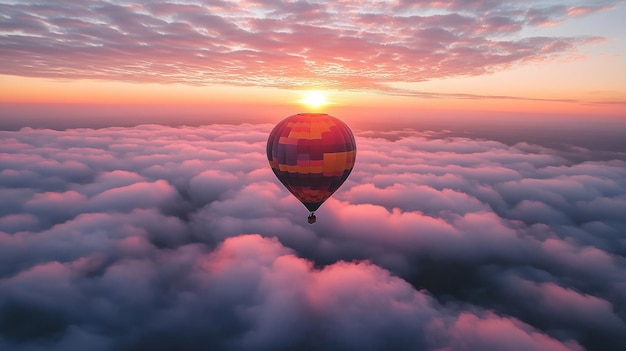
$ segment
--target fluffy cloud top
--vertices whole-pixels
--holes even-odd
[[[626,242],[622,234],[626,231],[626,162],[622,160],[573,162],[546,147],[430,135],[415,131],[390,132],[382,139],[369,132],[357,132],[358,156],[354,171],[342,188],[318,210],[318,224],[306,224],[307,210],[282,188],[268,167],[264,151],[270,125],[214,125],[195,128],[148,125],[127,128],[48,130],[25,129],[0,135],[0,348],[10,350],[207,350],[278,350],[301,349],[357,350],[612,350],[626,348]]]

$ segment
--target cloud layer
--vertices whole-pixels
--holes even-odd
[[[29,129],[0,134],[0,349],[13,350],[109,350],[277,350],[300,349],[358,350],[612,350],[626,348],[626,243],[622,234],[626,231],[626,162],[622,160],[573,162],[544,147],[522,143],[510,146],[494,141],[442,136],[418,131],[357,133],[358,155],[356,168],[344,186],[318,212],[318,224],[306,224],[307,210],[281,187],[267,164],[263,150],[271,125],[214,125],[194,128],[145,125],[129,128],[79,129],[60,131]]]
[[[546,59],[574,51],[580,46],[602,39],[593,37],[534,37],[526,34],[528,28],[550,25],[609,8],[619,1],[460,1],[261,1],[198,1],[172,2],[99,0],[82,2],[54,1],[11,1],[0,3],[0,50],[4,53],[0,73],[35,77],[89,78],[147,82],[178,82],[196,84],[222,83],[236,85],[269,86],[285,88],[318,86],[347,89],[393,90],[389,82],[415,82],[438,78],[478,75],[503,69],[513,64]]]

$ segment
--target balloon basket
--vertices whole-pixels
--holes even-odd
[[[311,224],[315,223],[316,221],[316,217],[314,213],[311,213],[308,217],[308,223]]]

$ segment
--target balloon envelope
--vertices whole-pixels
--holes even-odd
[[[356,156],[356,146],[353,134],[347,125],[338,119],[327,114],[302,113],[290,116],[278,123],[271,132],[267,144],[267,155],[271,168],[280,181],[309,211],[314,212],[340,187],[350,174],[354,165]]]

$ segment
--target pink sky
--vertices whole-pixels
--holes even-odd
[[[507,112],[625,117],[626,95],[626,27],[622,20],[626,15],[623,1],[447,1],[339,1],[335,2],[193,1],[179,3],[124,1],[81,2],[45,1],[34,4],[12,1],[0,4],[2,19],[0,30],[0,102],[19,115],[39,103],[74,106],[74,112],[95,115],[90,104],[113,105],[117,114],[134,112],[128,105],[142,106],[147,113],[157,113],[168,107],[200,115],[212,107],[237,106],[243,113],[259,112],[259,105],[283,108],[264,111],[267,116],[300,111],[297,102],[312,89],[324,92],[332,103],[330,110],[353,107],[389,109],[411,116],[417,111],[432,114],[444,111]],[[54,115],[53,108],[44,109]]]

